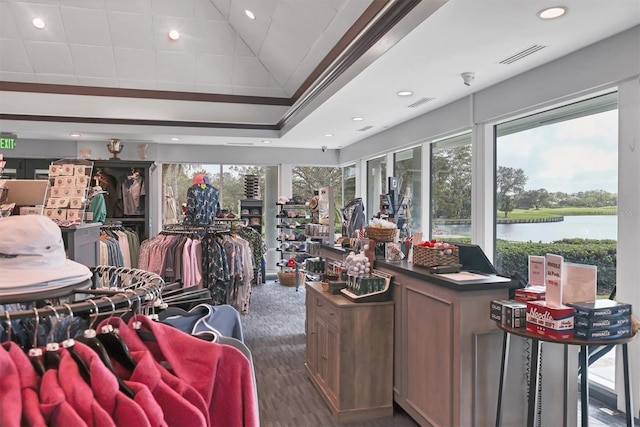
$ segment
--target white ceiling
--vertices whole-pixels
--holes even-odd
[[[417,116],[640,24],[640,0],[422,0],[409,14],[326,89],[280,128],[276,126],[291,109],[295,94],[323,58],[369,6],[387,2],[379,0],[0,0],[0,81],[179,92],[186,98],[181,100],[36,93],[0,91],[0,114],[94,118],[174,121],[178,126],[136,126],[107,123],[95,123],[0,120],[0,131],[17,133],[20,138],[56,140],[69,140],[71,133],[80,132],[84,140],[106,141],[110,138],[173,144],[172,137],[185,144],[251,143],[262,146],[262,139],[271,140],[270,147],[341,148]],[[189,100],[190,94],[216,94],[267,97],[262,104],[233,103]],[[535,16],[540,9],[558,4],[568,7],[568,13],[560,19],[544,22]],[[256,130],[246,126],[210,127],[186,126],[184,122],[253,125],[268,125]],[[538,51],[506,66],[499,62],[535,45]],[[459,73],[472,71],[477,75],[471,86],[465,86]],[[44,17],[46,29],[37,31],[31,24],[33,16]],[[166,32],[174,27],[183,34],[176,43],[169,40]],[[414,95],[403,99],[395,94],[400,90],[412,90]],[[254,22],[246,17],[245,8],[257,14]],[[408,106],[424,98],[433,99],[413,108]],[[352,122],[354,116],[364,117],[364,121]]]

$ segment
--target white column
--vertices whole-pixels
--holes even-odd
[[[617,301],[633,304],[633,314],[638,318],[640,313],[640,265],[638,261],[640,250],[640,145],[640,78],[636,77],[620,84],[618,88],[619,151],[618,168],[618,215],[617,258]],[[639,417],[640,399],[640,339],[635,339],[628,344],[634,413],[634,417]],[[621,350],[617,350],[616,373],[616,390],[618,398],[618,409],[624,411],[624,386],[622,368]]]
[[[422,143],[421,156],[422,156],[421,161],[422,166],[421,175],[422,185],[421,204],[420,208],[422,213],[421,222],[421,230],[424,240],[431,235],[431,186],[431,142]]]
[[[489,259],[493,262],[494,247],[493,224],[495,215],[494,210],[494,172],[495,168],[494,155],[495,150],[493,125],[477,124],[472,127],[472,193],[471,216],[471,238],[473,243],[480,245]]]

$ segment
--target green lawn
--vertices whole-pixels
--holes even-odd
[[[526,210],[520,209],[516,209],[508,213],[507,218],[516,219],[532,219],[553,217],[562,216],[591,215],[617,215],[617,206],[608,206],[610,207],[594,208],[542,208],[537,210],[533,209]],[[498,218],[504,218],[504,211],[498,211]]]

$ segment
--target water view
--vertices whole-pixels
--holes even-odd
[[[617,240],[617,215],[586,215],[584,216],[565,216],[564,221],[558,222],[543,223],[499,224],[496,227],[497,238],[512,241],[527,241],[547,243],[566,238],[607,239]],[[447,235],[471,235],[471,225],[439,225],[435,228]]]

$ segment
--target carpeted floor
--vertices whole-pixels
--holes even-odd
[[[245,341],[252,353],[258,391],[261,427],[301,427],[334,426],[330,411],[317,391],[307,377],[304,366],[305,356],[305,291],[303,287],[297,291],[292,287],[283,286],[273,281],[253,288],[249,313],[242,317]],[[590,420],[592,426],[626,426],[623,414],[610,408],[590,398]],[[400,408],[396,408],[394,416],[369,422],[348,424],[354,427],[414,427],[418,425]]]
[[[249,313],[242,317],[245,341],[252,353],[258,390],[261,427],[277,427],[334,426],[331,413],[319,394],[307,377],[304,369],[305,353],[305,291],[303,287],[296,292],[295,288],[283,286],[273,281],[253,288]],[[393,427],[414,427],[418,425],[399,408],[393,417],[370,422],[349,424],[350,426]]]

